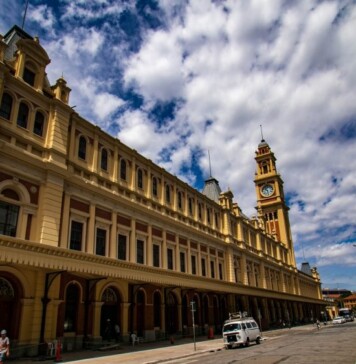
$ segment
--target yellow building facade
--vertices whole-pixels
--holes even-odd
[[[319,316],[325,305],[322,299],[319,275],[315,268],[306,273],[297,269],[282,179],[276,168],[276,159],[268,144],[263,139],[257,148],[255,181],[257,202],[257,217],[246,217],[233,199],[232,191],[221,192],[217,180],[209,177],[201,193],[80,116],[69,105],[70,88],[62,77],[50,86],[45,71],[51,60],[39,41],[15,26],[0,41],[0,305],[1,309],[0,328],[6,328],[14,346],[26,354],[34,354],[40,344],[61,337],[65,347],[79,348],[92,342],[108,339],[113,335],[113,324],[119,324],[123,340],[127,340],[131,331],[151,341],[173,336],[192,335],[192,319],[191,302],[195,302],[194,320],[197,334],[206,335],[212,327],[218,335],[222,324],[230,312],[245,311],[259,320],[264,329],[278,325],[282,321],[294,323],[309,322]]]

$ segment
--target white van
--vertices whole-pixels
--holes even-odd
[[[223,339],[224,345],[226,349],[230,349],[236,346],[249,346],[250,342],[255,342],[260,345],[261,339],[261,333],[258,325],[255,320],[251,317],[244,317],[240,314],[230,314],[230,319],[224,322],[223,331]]]

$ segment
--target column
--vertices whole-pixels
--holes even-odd
[[[225,256],[226,276],[226,280],[229,282],[234,282],[235,284],[235,278],[234,263],[234,259],[233,250],[231,246],[229,246],[226,250]]]
[[[94,245],[95,235],[95,214],[96,206],[92,203],[90,204],[89,213],[89,218],[87,232],[86,247],[85,251],[88,253],[92,254],[94,253],[94,249],[95,243]]]
[[[60,248],[68,248],[68,242],[70,230],[70,202],[71,196],[66,193],[65,192],[64,197],[62,212],[62,219],[61,230],[60,234],[61,238],[59,244]]]
[[[98,137],[97,133],[95,133],[94,138],[93,153],[93,157],[91,169],[94,173],[95,172],[97,171],[98,159],[98,150],[99,146]]]
[[[179,242],[179,238],[178,234],[176,234],[175,239],[175,255],[176,269],[174,269],[178,272],[180,272],[180,257]]]
[[[162,243],[162,267],[163,269],[167,269],[167,245],[166,234],[166,230],[163,230],[162,235],[163,238]]]
[[[260,266],[261,282],[262,288],[267,288],[266,275],[265,266],[263,262],[261,262]]]
[[[113,163],[112,174],[111,179],[116,182],[117,180],[118,182],[118,170],[119,166],[118,153],[118,147],[119,146],[115,145],[114,150]]]
[[[131,220],[131,228],[130,239],[129,256],[129,261],[135,263],[136,261],[136,221],[133,217]]]
[[[118,239],[117,234],[117,213],[114,211],[112,211],[112,217],[111,230],[109,248],[109,257],[114,258],[114,259],[118,257],[117,246],[118,248],[117,239]]]
[[[192,269],[191,258],[191,254],[190,239],[187,239],[187,247],[188,245],[187,254],[187,273],[192,274]]]
[[[92,303],[93,309],[93,329],[92,333],[94,338],[99,338],[100,336],[100,327],[101,313],[101,309],[104,303],[105,302],[94,302]]]
[[[147,249],[146,254],[146,261],[148,266],[153,266],[153,251],[152,232],[152,226],[150,223],[148,226]]]
[[[241,264],[241,278],[242,284],[246,285],[247,283],[247,271],[246,258],[244,254],[243,255],[242,253],[240,262]]]

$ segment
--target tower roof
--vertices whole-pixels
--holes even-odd
[[[203,194],[212,200],[218,203],[220,194],[222,192],[218,182],[215,178],[211,177],[209,177],[206,181],[205,179],[205,184],[202,193]]]
[[[263,139],[262,139],[258,146],[259,148],[262,147],[266,147],[267,146],[268,147],[269,146],[267,142]]]

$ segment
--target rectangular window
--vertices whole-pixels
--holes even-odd
[[[169,248],[167,250],[167,265],[168,269],[173,270],[173,250]]]
[[[219,263],[219,279],[222,280],[223,280],[223,268],[222,263]]]
[[[72,221],[71,226],[70,245],[70,249],[75,250],[81,251],[82,250],[83,230],[83,223],[78,222],[76,221]]]
[[[185,255],[185,253],[184,252],[180,252],[180,270],[181,272],[185,272],[186,270]]]
[[[23,80],[27,83],[32,86],[34,86],[35,80],[35,73],[31,70],[26,67],[25,66],[23,76]]]
[[[0,201],[0,234],[15,237],[16,235],[18,217],[19,211],[19,207],[15,205],[13,205],[3,202]]]
[[[155,244],[153,246],[153,266],[156,267],[160,267],[160,246]]]
[[[214,261],[211,261],[210,263],[211,273],[211,277],[214,278],[215,278],[215,265]]]
[[[196,258],[195,256],[191,256],[191,262],[192,274],[196,275]]]
[[[202,257],[201,262],[202,276],[206,276],[206,267],[205,258],[203,258]]]
[[[106,230],[98,228],[97,227],[96,236],[96,255],[105,256],[106,248]]]
[[[118,237],[118,259],[122,260],[126,260],[127,258],[127,237],[128,236],[119,234]]]
[[[142,264],[144,264],[144,241],[142,240],[137,240],[137,263]]]

